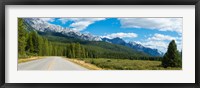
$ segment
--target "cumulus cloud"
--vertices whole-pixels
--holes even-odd
[[[72,30],[77,31],[81,31],[85,29],[90,25],[97,21],[105,20],[105,18],[62,18],[58,19],[63,23],[61,24],[64,24],[69,21],[70,21],[74,22],[68,26],[72,28]]]
[[[168,42],[164,41],[136,41],[136,43],[140,44],[146,47],[152,48],[153,49],[157,49],[162,52],[165,53],[167,50],[167,46],[168,48],[169,40]]]
[[[64,24],[69,21],[71,21],[69,19],[71,18],[61,18],[57,20],[61,21],[62,24]]]
[[[164,31],[173,31],[178,33],[182,33],[182,18],[118,18],[119,21],[120,19],[121,27],[124,28],[143,28],[155,30]]]
[[[146,41],[148,42],[143,42],[142,44],[147,47],[150,47],[151,48],[160,50],[162,52],[166,52],[167,51],[168,43],[169,42],[161,41]]]
[[[40,20],[47,22],[52,22],[56,19],[54,18],[40,18]]]
[[[134,33],[126,33],[118,32],[120,33],[115,33],[109,34],[105,36],[100,36],[104,38],[109,38],[110,39],[118,37],[121,38],[136,38],[138,35]]]
[[[168,46],[170,42],[171,41],[149,41],[142,44],[145,44],[143,45],[151,48],[157,49],[165,53],[167,50]],[[176,41],[178,51],[181,51],[182,49],[182,42],[178,41]]]
[[[145,40],[141,42],[142,41],[137,41],[137,43],[144,45],[146,47],[148,47],[160,50],[160,51],[165,53],[167,50],[168,46],[171,41],[171,40],[175,40],[175,41],[177,45],[177,48],[180,52],[182,49],[182,38],[180,37],[174,37],[167,35],[159,34],[157,33],[153,35]]]
[[[152,35],[154,36],[147,39],[150,40],[176,40],[177,38],[178,37],[167,36],[169,35],[164,35],[156,33],[157,34]]]
[[[86,21],[79,21],[81,22],[76,22],[71,24],[70,27],[72,27],[72,29],[76,31],[80,31],[85,29],[91,24],[93,23]]]

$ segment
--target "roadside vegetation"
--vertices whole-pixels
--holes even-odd
[[[34,56],[30,57],[22,58],[18,59],[18,63],[29,62],[27,61],[37,60],[43,58],[40,56],[41,57],[37,56]]]
[[[142,60],[120,59],[116,59],[100,58],[82,58],[78,60],[81,60],[85,62],[85,63],[89,63],[97,66],[98,67],[105,69],[112,70],[181,70],[182,68],[182,61],[181,56],[178,51],[176,45],[175,41],[173,39],[169,44],[167,52],[166,52],[161,61],[157,60],[151,60],[153,59],[146,60]]]
[[[96,65],[89,63],[84,62],[86,61],[75,59],[67,59],[70,61],[80,65],[88,69],[93,70],[104,70],[101,68],[96,66]]]
[[[92,64],[97,66],[98,67],[103,69],[104,70],[181,70],[181,68],[179,67],[169,67],[165,68],[161,66],[162,61],[161,63],[161,61],[157,61],[143,60],[137,60],[121,59],[115,59],[99,58],[95,58],[97,59],[91,58],[87,58],[83,59],[76,59],[80,61],[84,61],[86,63]],[[79,64],[78,62],[77,64]]]

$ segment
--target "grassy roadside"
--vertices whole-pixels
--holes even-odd
[[[180,70],[183,68],[173,67],[164,68],[159,65],[161,65],[161,61],[157,61],[141,60],[136,60],[120,59],[115,59],[99,58],[95,58],[97,59],[91,58],[87,58],[80,60],[81,59],[76,59],[72,58],[74,59],[69,59],[70,61],[78,64],[84,67],[88,68],[92,70]],[[99,67],[101,69],[98,69]],[[97,69],[95,69],[96,67]]]
[[[104,69],[119,70],[180,70],[183,68],[171,67],[166,68],[159,66],[161,65],[161,61],[157,61],[141,60],[136,60],[120,59],[116,59],[100,58],[95,58],[97,59],[91,58],[87,58],[83,60],[87,63],[88,63],[96,65],[96,66]]]
[[[34,57],[22,58],[18,59],[18,64],[20,63],[29,62],[27,61],[37,60],[42,58],[42,56],[32,56]]]
[[[86,63],[85,61],[82,60],[78,60],[78,59],[68,59],[69,61],[73,62],[86,68],[91,70],[103,70],[103,69],[92,64],[89,63]],[[67,58],[66,58],[67,59]]]

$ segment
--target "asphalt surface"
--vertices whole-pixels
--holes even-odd
[[[60,57],[46,57],[41,59],[40,59],[26,62],[18,64],[18,68],[16,69],[21,70],[89,70],[79,65],[69,61],[67,59]]]

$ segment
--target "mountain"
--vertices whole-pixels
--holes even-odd
[[[117,38],[110,39],[106,38],[102,38],[102,42],[103,41],[115,44],[126,46],[141,52],[144,52],[152,56],[162,56],[163,54],[163,53],[156,49],[149,48],[135,42],[130,42],[126,43],[123,39],[117,37]]]
[[[102,41],[109,42],[110,43],[122,45],[126,45],[126,42],[122,39],[118,37],[116,38],[110,39],[106,38],[102,38]]]
[[[83,34],[79,32],[74,31],[68,28],[64,28],[58,25],[50,24],[49,23],[42,20],[38,18],[22,18],[25,20],[26,24],[28,24],[37,31],[45,33],[53,34],[57,33],[55,34],[61,34],[59,35],[66,36],[75,38],[91,41],[101,41],[101,38],[97,36],[92,35],[88,33],[85,33]]]
[[[154,49],[147,47],[144,46],[135,42],[129,42],[127,45],[127,46],[137,50],[140,51],[144,52],[153,56],[163,56],[163,53],[157,49]]]

